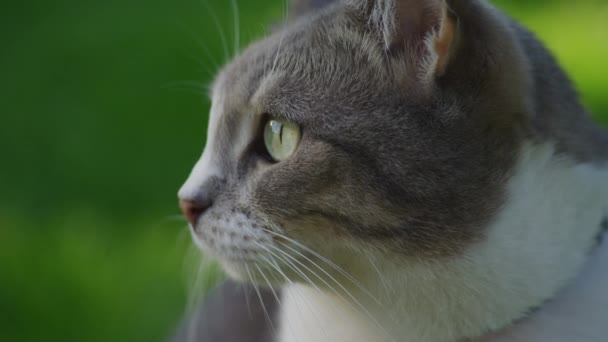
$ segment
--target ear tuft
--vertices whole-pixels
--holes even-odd
[[[454,49],[457,32],[457,18],[451,13],[446,5],[442,10],[439,19],[438,17],[439,26],[425,37],[426,53],[430,54],[432,63],[426,68],[437,77],[443,76],[445,73]]]
[[[396,54],[405,54],[415,61],[418,74],[425,78],[430,79],[444,75],[447,69],[457,36],[457,18],[451,13],[445,0],[346,0],[348,5],[360,14],[363,14],[370,29],[378,34],[387,51]]]

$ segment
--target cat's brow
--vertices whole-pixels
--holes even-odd
[[[264,76],[259,82],[249,101],[249,105],[254,109],[250,114],[255,116],[264,115],[268,115],[272,117],[279,118],[299,123],[298,109],[289,106],[287,103],[294,101],[293,97],[287,100],[280,97],[282,97],[277,90],[277,85],[283,77],[279,73],[272,73]]]

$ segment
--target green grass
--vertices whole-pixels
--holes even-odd
[[[170,335],[188,304],[186,288],[193,273],[188,261],[189,237],[183,223],[165,219],[177,213],[175,193],[202,149],[208,105],[202,89],[224,57],[221,36],[208,9],[198,0],[70,1],[5,2],[0,5],[0,34],[3,44],[0,54],[0,242],[0,341],[161,341]],[[608,98],[605,94],[608,83],[608,1],[591,0],[578,2],[500,0],[501,5],[534,30],[554,50],[579,87],[584,100],[598,120],[608,124]],[[282,0],[248,1],[240,1],[242,44],[263,33],[264,24],[280,16]],[[226,34],[229,46],[233,46],[230,2],[223,0],[208,0]]]
[[[183,224],[167,221],[134,220],[115,222],[106,216],[80,211],[46,220],[43,227],[21,217],[12,217],[4,213],[0,219],[0,264],[1,284],[0,299],[3,325],[0,331],[0,341],[106,341],[110,340],[141,341],[159,340],[171,332],[184,310],[187,269],[185,263],[189,242]]]

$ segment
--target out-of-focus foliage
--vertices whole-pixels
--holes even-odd
[[[32,1],[0,3],[0,254],[0,341],[149,341],[166,339],[186,308],[188,234],[183,223],[177,220],[176,192],[204,145],[206,115],[209,104],[204,90],[216,70],[235,51],[233,12],[229,1],[220,0]],[[555,51],[576,82],[585,101],[601,121],[608,123],[608,99],[604,94],[608,79],[608,0],[552,1],[496,0],[498,4],[534,30]],[[240,1],[240,46],[263,33],[267,24],[282,18],[284,0]]]

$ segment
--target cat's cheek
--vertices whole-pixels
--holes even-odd
[[[336,168],[332,168],[327,162],[312,160],[304,161],[300,160],[287,163],[266,172],[251,186],[250,199],[251,204],[259,211],[277,218],[288,216],[297,216],[314,207],[319,201],[319,196],[330,189],[334,189],[340,182]]]

